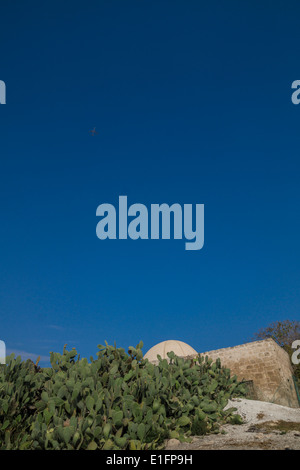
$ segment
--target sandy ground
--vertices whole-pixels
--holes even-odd
[[[175,439],[167,440],[166,450],[300,450],[300,408],[296,409],[260,401],[241,399],[235,399],[230,401],[225,409],[233,407],[237,409],[236,413],[240,414],[244,421],[243,425],[225,425],[221,427],[222,433],[203,436],[193,438],[191,443],[181,443]]]

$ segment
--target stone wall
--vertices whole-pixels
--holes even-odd
[[[215,360],[220,357],[221,364],[230,369],[232,374],[237,376],[240,381],[253,381],[255,395],[258,400],[270,402],[291,407],[298,408],[299,404],[292,375],[292,369],[289,356],[274,340],[270,339],[252,342],[237,346],[201,353],[201,355],[207,356]]]

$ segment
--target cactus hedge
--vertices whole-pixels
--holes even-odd
[[[221,365],[220,360],[214,362],[201,356],[191,359],[182,359],[169,352],[169,361],[158,356],[159,363],[155,365],[143,358],[142,341],[136,348],[130,347],[128,352],[115,346],[99,345],[96,359],[80,359],[75,349],[68,351],[65,346],[62,354],[50,353],[51,368],[41,368],[30,360],[22,361],[20,357],[8,356],[6,365],[0,366],[0,449],[41,449],[50,450],[71,449],[94,450],[99,449],[108,450],[127,449],[131,450],[148,449],[162,449],[166,439],[173,438],[188,440],[190,436],[217,432],[221,423],[237,423],[241,421],[234,409],[223,410],[230,397],[246,395],[244,388],[235,376],[230,378],[230,371]]]

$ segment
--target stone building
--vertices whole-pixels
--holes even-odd
[[[289,356],[273,339],[266,339],[226,348],[200,353],[202,356],[207,356],[215,361],[219,357],[222,365],[230,369],[232,375],[236,375],[238,380],[246,382],[251,390],[251,397],[258,400],[265,401],[295,408],[299,408],[299,403],[296,390],[296,386],[293,379],[293,372]],[[157,353],[163,358],[167,358],[167,352],[174,351],[178,356],[187,357],[194,357],[198,354],[191,347],[180,341],[167,341],[158,344],[149,350],[145,357],[152,362],[157,362]]]

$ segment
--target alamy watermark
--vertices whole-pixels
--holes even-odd
[[[299,340],[295,340],[292,344],[292,349],[295,349],[294,353],[292,355],[291,360],[294,365],[299,365],[300,363],[300,338]]]
[[[4,341],[0,340],[0,364],[5,364],[6,362],[6,346]]]
[[[4,81],[0,80],[0,104],[6,104],[6,86]]]
[[[300,80],[296,80],[294,81],[293,82],[291,88],[296,90],[292,93],[291,99],[293,104],[298,105],[300,102]]]
[[[185,250],[200,250],[204,244],[204,204],[195,204],[195,220],[193,224],[193,204],[187,204],[182,205],[175,203],[170,206],[166,203],[160,204],[151,204],[150,215],[145,204],[133,204],[128,207],[127,196],[119,196],[119,208],[118,215],[114,205],[105,203],[98,206],[95,215],[102,218],[98,223],[96,229],[96,235],[100,240],[111,239],[127,239],[128,237],[133,240],[142,239],[160,239],[160,233],[162,239],[171,239],[171,220],[173,220],[173,238],[177,240],[184,238],[189,241],[185,243]],[[133,218],[128,225],[128,217]]]

